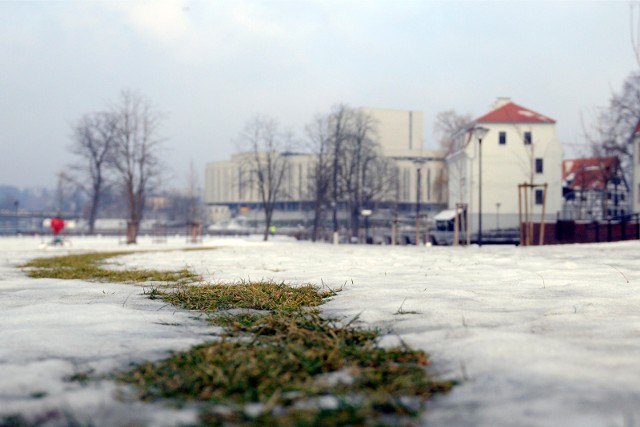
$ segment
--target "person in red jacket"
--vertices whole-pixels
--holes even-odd
[[[62,244],[62,240],[59,234],[62,230],[64,227],[64,220],[57,216],[51,219],[51,223],[50,225],[54,236],[53,241],[54,244]]]

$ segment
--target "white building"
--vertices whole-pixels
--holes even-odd
[[[481,193],[482,230],[517,227],[519,222],[519,184],[547,185],[545,220],[554,221],[562,205],[562,161],[563,151],[556,135],[555,120],[518,105],[507,98],[498,98],[491,111],[475,120],[457,136],[453,152],[447,157],[448,175],[449,207],[454,208],[457,203],[467,204],[471,233],[477,232],[479,223],[479,202]],[[544,187],[533,187],[527,194],[530,213],[533,221],[539,222],[544,198]],[[477,127],[487,128],[488,132],[482,139],[481,146],[473,131]],[[479,172],[481,167],[482,173],[481,182]]]
[[[377,125],[378,140],[384,156],[393,159],[397,168],[399,185],[396,197],[388,202],[398,202],[402,211],[413,210],[418,202],[422,205],[426,212],[432,216],[445,206],[447,199],[445,157],[445,150],[424,150],[424,126],[423,113],[414,111],[368,108],[363,108],[360,110],[373,118]]]
[[[368,108],[362,108],[361,111],[369,115],[375,123],[378,142],[383,155],[393,160],[397,168],[398,190],[379,205],[387,211],[393,209],[407,215],[414,213],[419,199],[422,214],[434,215],[446,206],[446,178],[444,156],[444,151],[424,151],[424,124],[422,112]],[[260,205],[260,197],[242,158],[248,154],[238,153],[229,160],[207,163],[205,173],[205,202],[210,208],[212,219],[215,222],[240,214],[256,214]],[[288,169],[282,187],[282,196],[277,206],[276,219],[307,220],[306,216],[312,209],[313,197],[308,191],[314,157],[309,154],[286,154],[290,156]]]

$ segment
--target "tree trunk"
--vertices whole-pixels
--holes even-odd
[[[351,234],[352,238],[358,239],[359,231],[359,208],[357,204],[356,203],[351,210]]]
[[[98,209],[99,201],[99,194],[95,189],[92,196],[92,200],[89,215],[88,222],[89,234],[92,235],[95,233],[95,223]]]
[[[273,207],[265,207],[265,227],[263,237],[263,241],[268,241],[269,236],[270,232],[272,219]]]
[[[134,221],[128,221],[127,224],[127,236],[126,243],[129,244],[136,244],[137,242],[138,228],[138,224]]]
[[[313,226],[311,238],[312,242],[316,242],[318,238],[318,236],[320,225],[321,214],[322,210],[320,204],[315,202],[314,213]]]
[[[95,202],[93,202],[90,209],[88,221],[88,231],[89,235],[93,235],[95,232],[95,224],[97,209]]]

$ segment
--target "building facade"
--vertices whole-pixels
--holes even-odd
[[[480,223],[479,204],[481,199],[482,229],[487,230],[518,227],[520,213],[526,203],[531,221],[540,221],[543,204],[545,205],[545,221],[554,221],[562,205],[562,181],[561,176],[563,151],[557,137],[554,120],[516,104],[507,98],[499,98],[488,113],[476,119],[457,135],[452,153],[447,156],[448,176],[448,202],[451,209],[464,204],[469,214],[469,228],[472,233],[477,232]],[[480,127],[488,130],[480,142],[474,129]],[[522,193],[518,188],[521,184],[527,184]],[[483,173],[480,180],[480,168]]]
[[[629,188],[618,158],[610,156],[567,160],[563,160],[563,191],[564,203],[562,215],[562,219],[571,220],[585,220],[592,221],[621,218],[630,212],[630,200]]]
[[[411,216],[418,210],[423,214],[432,216],[446,207],[447,199],[444,151],[429,151],[424,149],[423,116],[422,112],[368,108],[360,108],[359,111],[369,116],[374,124],[376,137],[381,155],[391,160],[394,166],[396,188],[383,199],[377,202],[372,217],[391,219],[392,215]],[[242,215],[260,218],[261,201],[247,161],[248,153],[237,153],[230,160],[207,163],[205,173],[205,203],[209,206],[211,221],[218,222]],[[315,158],[312,154],[300,153],[281,153],[289,158],[274,217],[277,222],[296,225],[308,226],[313,210],[314,197],[311,191]]]

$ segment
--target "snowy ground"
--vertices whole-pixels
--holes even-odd
[[[343,288],[323,309],[327,315],[348,318],[358,316],[362,324],[389,330],[384,343],[395,344],[400,340],[430,353],[438,376],[462,380],[450,394],[432,401],[421,422],[430,426],[640,426],[640,242],[531,248],[501,247],[396,247],[313,244],[305,242],[280,241],[265,243],[249,239],[210,239],[201,245],[219,247],[211,251],[165,251],[186,245],[182,238],[157,245],[143,238],[137,249],[160,249],[164,252],[142,252],[116,259],[126,267],[181,268],[188,265],[214,283],[263,278]],[[156,358],[211,338],[203,320],[142,296],[140,286],[28,278],[14,266],[30,258],[83,250],[129,250],[111,238],[73,239],[73,247],[41,249],[39,238],[0,238],[0,417],[16,413],[35,416],[55,409],[78,421],[102,425],[169,425],[191,420],[195,412],[188,408],[180,411],[115,398],[116,387],[109,380],[85,385],[64,379],[81,372],[107,373],[133,362]]]

